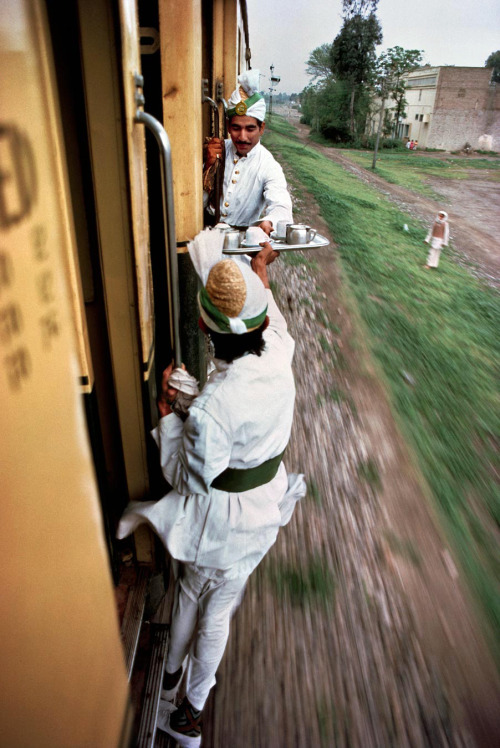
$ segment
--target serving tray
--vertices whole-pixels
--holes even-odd
[[[306,244],[287,244],[284,239],[271,239],[269,243],[271,244],[272,248],[278,251],[310,250],[326,246],[330,243],[328,239],[320,234],[316,234],[312,241]],[[249,252],[258,251],[261,249],[260,244],[247,244],[244,239],[238,248],[228,249],[223,250],[223,254],[244,254]]]

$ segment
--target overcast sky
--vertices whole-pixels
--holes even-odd
[[[420,0],[412,3],[401,0],[379,0],[377,15],[382,27],[383,42],[376,52],[398,45],[406,49],[419,49],[424,51],[424,63],[435,65],[475,66],[482,67],[490,53],[500,49],[500,0]],[[311,51],[324,43],[331,43],[342,27],[342,0],[247,0],[252,66],[264,73],[262,89],[268,89],[269,66],[274,63],[276,75],[282,77],[276,92],[299,92],[311,81],[305,72],[306,62]]]

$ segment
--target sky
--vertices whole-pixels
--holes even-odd
[[[396,44],[406,49],[423,49],[424,62],[435,66],[446,65],[482,67],[490,53],[500,49],[500,0],[420,0],[412,3],[401,0],[379,0],[377,15],[383,30],[383,43],[377,50],[377,55]],[[311,51],[325,43],[331,43],[342,27],[342,0],[247,0],[252,66],[266,75],[261,79],[263,91],[269,87],[270,65],[274,64],[274,74],[282,78],[275,92],[300,92],[311,80],[305,73],[306,63]]]

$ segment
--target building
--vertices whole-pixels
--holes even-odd
[[[492,69],[481,67],[460,67],[448,66],[436,67],[424,66],[406,75],[407,80],[405,116],[397,123],[396,135],[401,138],[418,140],[419,148],[434,148],[446,150],[461,150],[467,142],[476,150],[500,150],[500,90],[491,80]],[[394,102],[390,101],[386,103],[387,110],[394,107]]]

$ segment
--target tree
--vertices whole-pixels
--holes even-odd
[[[492,82],[500,82],[500,50],[495,51],[497,52],[492,52],[487,59],[485,63],[485,68],[493,68],[492,78]]]
[[[378,149],[381,134],[384,124],[384,114],[385,100],[390,96],[396,103],[394,109],[396,113],[395,118],[396,127],[400,117],[405,117],[406,97],[405,99],[406,85],[405,75],[419,66],[422,60],[422,50],[406,50],[399,46],[395,46],[380,55],[377,61],[377,93],[381,101],[380,117],[373,159],[372,168],[375,169]]]
[[[375,52],[376,46],[382,42],[382,29],[373,11],[366,18],[360,13],[353,14],[353,6],[372,8],[376,5],[378,0],[344,0],[344,8],[346,15],[342,29],[335,39],[332,45],[330,58],[332,71],[338,78],[349,83],[351,89],[350,108],[350,128],[351,136],[355,136],[356,128],[355,121],[360,118],[359,106],[356,116],[355,102],[363,87],[370,87],[373,82],[375,67],[376,56]]]
[[[313,132],[320,132],[326,137],[336,142],[349,140],[349,122],[345,114],[348,110],[350,94],[350,90],[344,82],[331,78],[316,86],[310,85],[305,88],[301,95],[301,122],[310,125]]]
[[[378,0],[343,0],[342,4],[343,6],[343,14],[345,19],[347,19],[357,15],[362,16],[367,16],[376,12],[378,4]]]
[[[395,126],[406,114],[406,108],[407,102],[405,97],[407,81],[405,75],[419,67],[422,61],[423,50],[406,50],[400,46],[396,46],[388,49],[385,53],[381,54],[377,61],[377,77],[379,82],[383,81],[386,96],[390,96],[395,102],[393,109]]]
[[[331,61],[330,62],[331,44],[325,43],[311,52],[309,58],[306,63],[306,73],[312,78],[311,82],[320,81],[328,78],[332,76]]]

